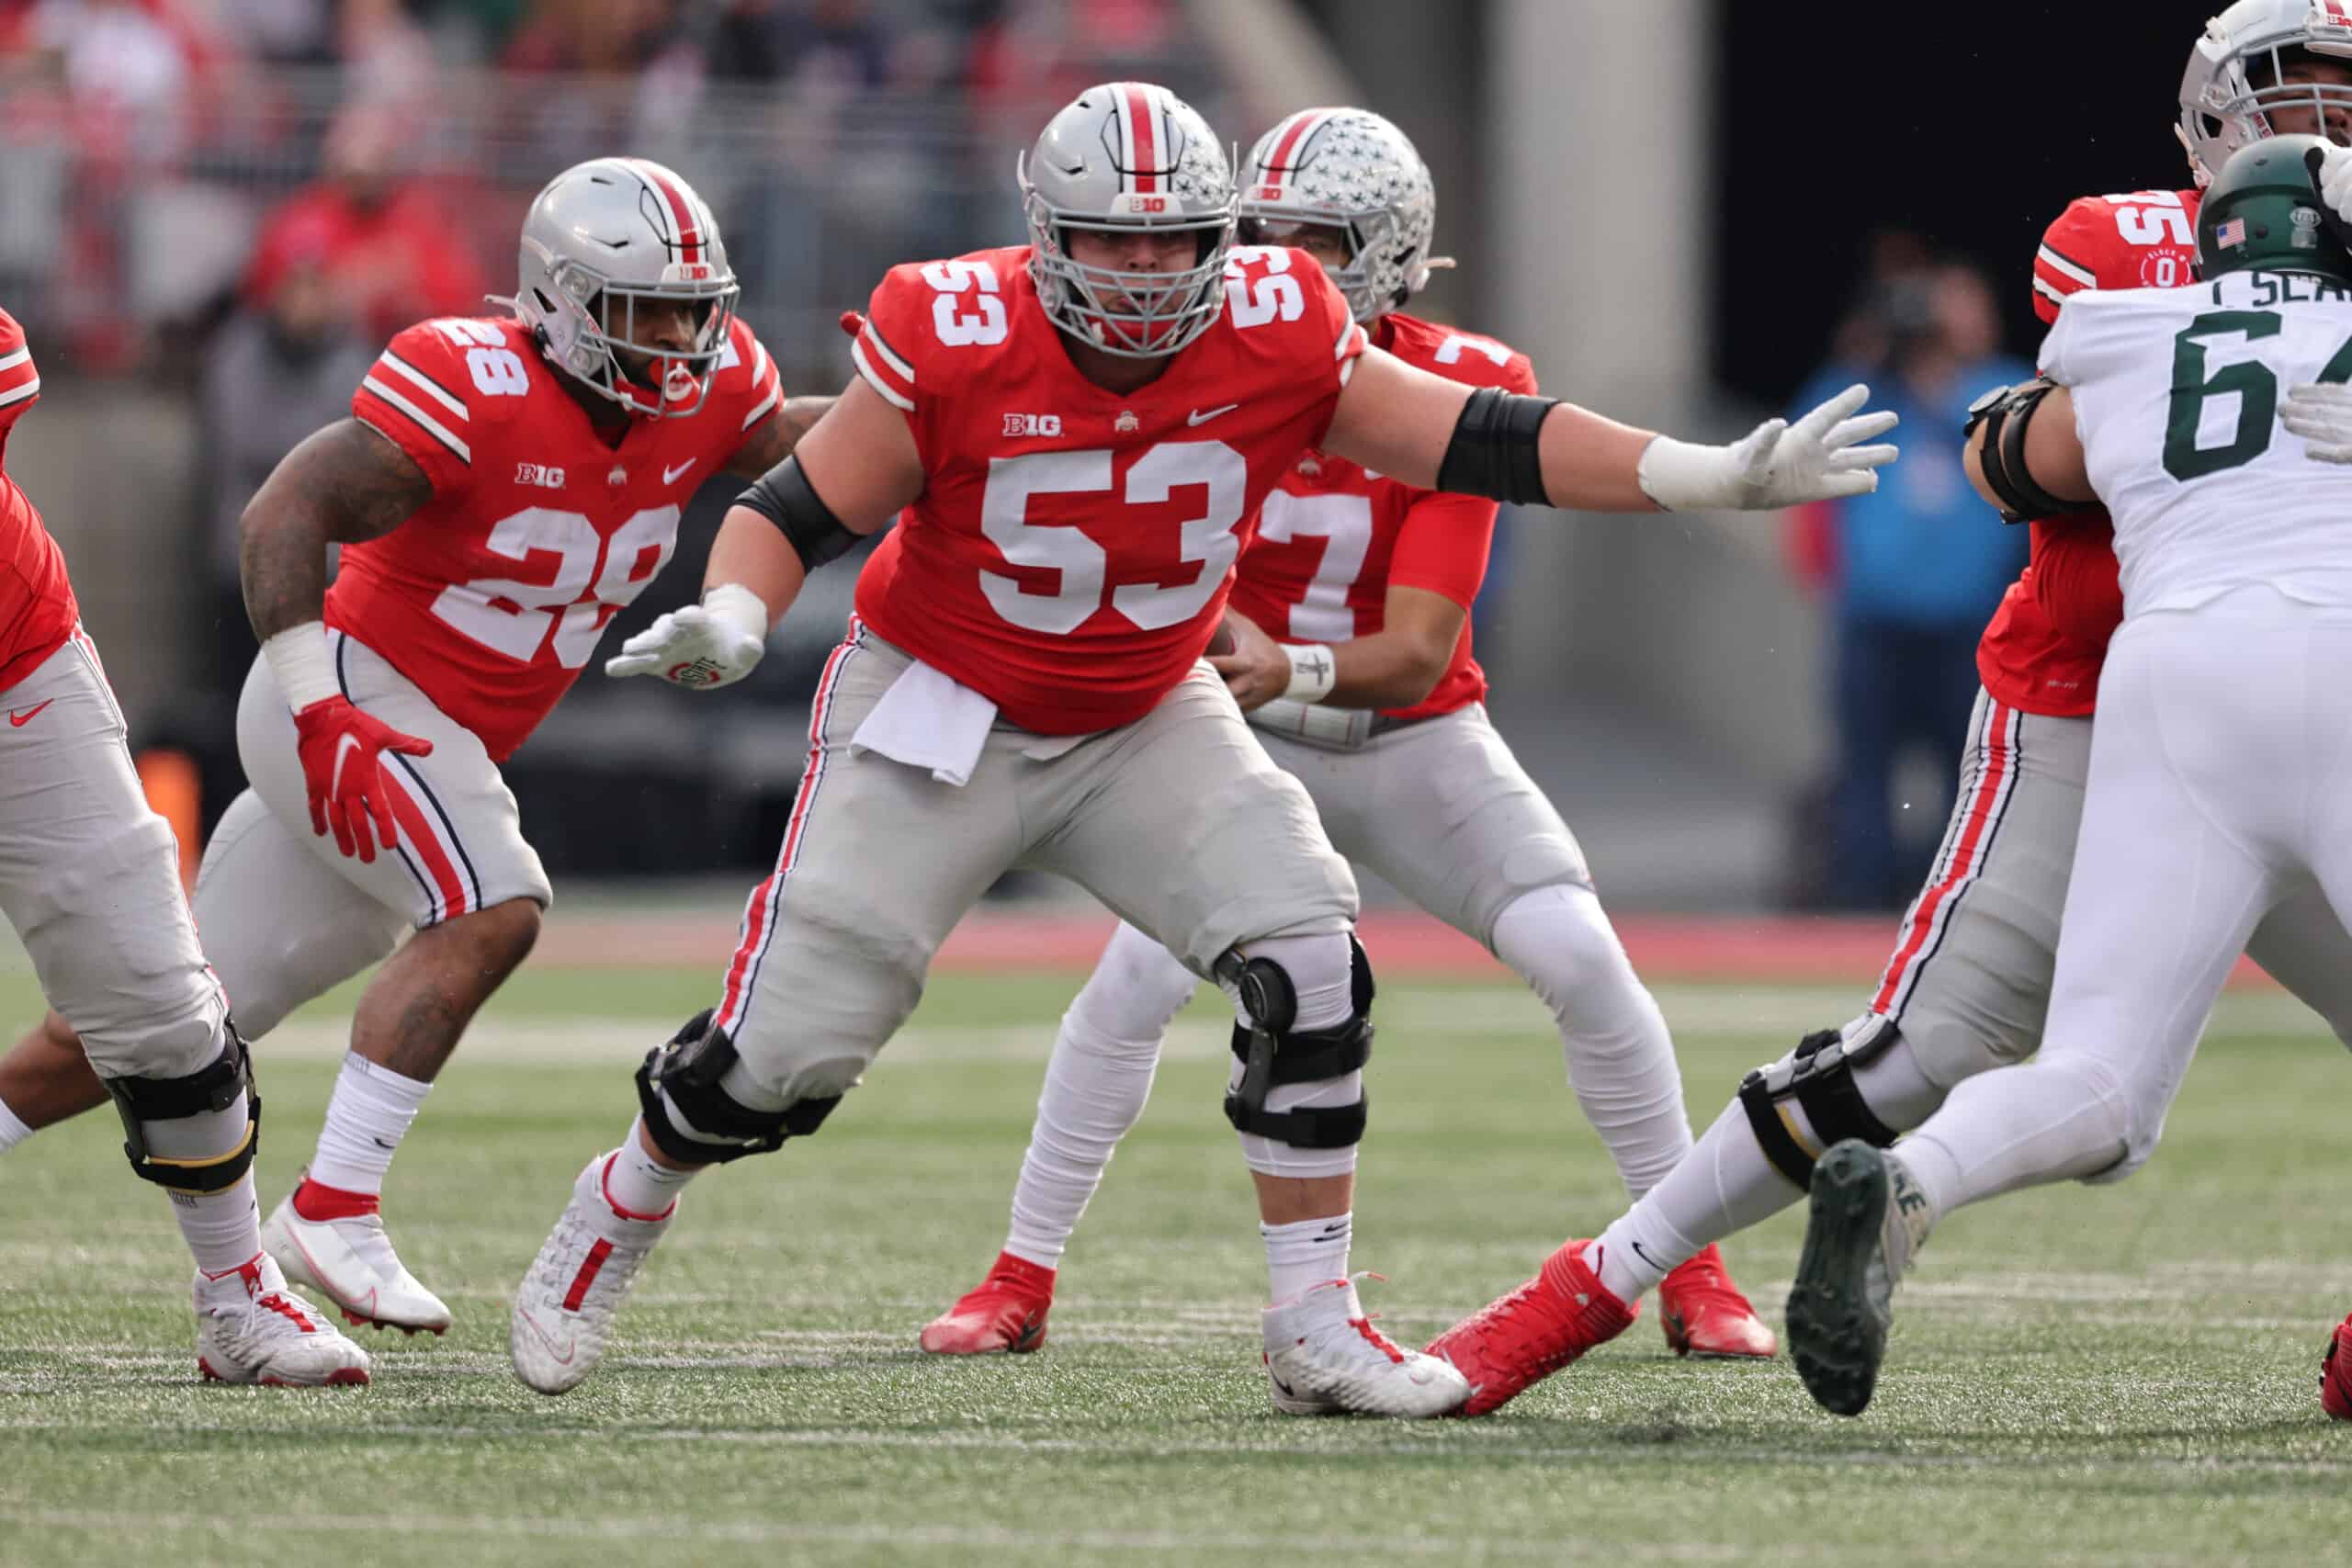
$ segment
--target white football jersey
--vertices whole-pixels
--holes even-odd
[[[2127,615],[2195,607],[2240,586],[2267,582],[2296,601],[2352,606],[2352,467],[2310,461],[2301,440],[2278,426],[2276,408],[2288,389],[2311,382],[2352,380],[2352,290],[2310,276],[2240,271],[2196,287],[2082,292],[2069,296],[2041,352],[2041,367],[2051,379],[2071,389],[2089,479],[2112,516]]]

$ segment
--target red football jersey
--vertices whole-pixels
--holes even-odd
[[[433,498],[387,536],[345,547],[339,575],[326,596],[325,621],[377,651],[503,761],[519,746],[588,664],[605,627],[671,558],[684,504],[781,405],[780,379],[765,350],[739,318],[702,408],[687,418],[632,421],[617,447],[607,443],[537,349],[531,328],[512,318],[430,320],[398,333],[353,394],[353,416],[400,446],[433,483]]]
[[[72,634],[79,615],[62,554],[29,499],[5,472],[6,441],[16,422],[39,400],[40,378],[20,325],[4,310],[0,310],[0,689],[15,685],[63,644]]]
[[[1231,604],[1279,641],[1336,644],[1382,629],[1387,589],[1396,584],[1437,592],[1468,610],[1484,579],[1498,506],[1489,500],[1417,488],[1377,475],[1345,458],[1313,451],[1300,457],[1264,502],[1256,536],[1241,556]],[[1537,381],[1528,357],[1494,340],[1391,311],[1374,324],[1373,343],[1412,366],[1469,384],[1532,395]],[[1472,653],[1472,629],[1465,620],[1448,669],[1422,704],[1390,711],[1397,717],[1420,718],[1450,712],[1484,698],[1487,683]]]
[[[2107,645],[2122,616],[2111,525],[2101,512],[2049,524],[2032,522],[2029,563],[1995,614],[1978,647],[1979,677],[1991,696],[2027,712],[2055,716],[2086,716],[2093,712]],[[2083,289],[2185,286],[2195,281],[2195,225],[2201,192],[2191,188],[2077,198],[2048,229],[2036,257],[2033,278],[2035,310],[2044,322],[2053,321],[2066,296]]]
[[[876,633],[992,700],[1010,722],[1040,734],[1085,734],[1137,720],[1193,666],[1221,615],[1235,559],[1267,493],[1324,432],[1366,337],[1317,264],[1295,250],[1237,247],[1227,266],[1225,310],[1204,335],[1171,357],[1159,378],[1131,393],[1112,392],[1080,375],[1035,295],[1025,246],[894,268],[876,290],[852,352],[861,376],[908,417],[926,473],[926,487],[869,560],[857,585],[857,611]]]

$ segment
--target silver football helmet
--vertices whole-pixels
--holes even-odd
[[[1374,321],[1426,286],[1432,266],[1451,266],[1451,259],[1430,256],[1435,213],[1434,182],[1417,151],[1400,129],[1383,117],[1356,107],[1304,109],[1286,118],[1261,138],[1245,160],[1238,207],[1241,238],[1245,243],[1286,243],[1284,225],[1311,224],[1337,228],[1345,234],[1350,259],[1344,266],[1327,269],[1361,323]]]
[[[2177,132],[2187,151],[2198,186],[2206,186],[2233,151],[2275,133],[2270,116],[2282,108],[2301,107],[2312,110],[2312,130],[2325,136],[2327,109],[2352,110],[2352,87],[2282,82],[2283,54],[2295,50],[2352,62],[2352,4],[2345,0],[2238,0],[2211,20],[2191,52],[2179,94],[2180,114]]]
[[[1148,83],[1121,82],[1092,86],[1054,116],[1017,169],[1032,248],[1031,271],[1042,307],[1056,324],[1109,355],[1154,359],[1176,353],[1209,329],[1224,308],[1223,270],[1232,239],[1234,186],[1226,152],[1201,116],[1166,89]],[[1183,231],[1196,235],[1196,262],[1190,267],[1169,273],[1131,272],[1078,263],[1069,254],[1066,236],[1074,230],[1122,232],[1138,229]]]
[[[700,411],[727,340],[740,289],[710,210],[686,182],[662,165],[640,159],[612,157],[582,162],[554,177],[533,200],[521,231],[518,292],[509,304],[536,330],[550,361],[599,392],[645,417],[684,417]],[[693,347],[684,352],[654,354],[651,384],[629,375],[623,357],[645,355],[633,340],[641,302],[690,301],[696,327]]]

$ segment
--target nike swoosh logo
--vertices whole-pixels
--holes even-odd
[[[1629,1244],[1639,1258],[1646,1264],[1653,1268],[1658,1267],[1655,1259],[1650,1258],[1637,1240]]]
[[[558,1364],[567,1366],[571,1364],[576,1352],[576,1336],[568,1336],[560,1343],[551,1337],[528,1310],[519,1310],[516,1314],[547,1348]]]
[[[362,744],[356,736],[345,733],[339,738],[333,767],[331,771],[330,795],[339,794],[340,773],[349,754],[362,750]]]
[[[695,466],[699,458],[691,458],[673,468],[665,467],[662,475],[662,481],[665,485],[673,483]]]
[[[45,701],[29,709],[20,712],[11,709],[9,716],[11,726],[15,728],[20,728],[36,716],[56,699],[52,698]]]
[[[1187,426],[1199,426],[1241,406],[1237,401],[1205,411],[1194,410],[1188,416]]]

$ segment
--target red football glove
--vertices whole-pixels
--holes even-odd
[[[398,842],[398,834],[387,785],[380,772],[380,756],[385,750],[420,757],[431,754],[433,743],[396,730],[355,706],[347,698],[338,695],[319,700],[293,715],[298,732],[298,754],[303,770],[314,834],[324,835],[332,829],[340,853],[371,863],[379,842],[388,849]]]

